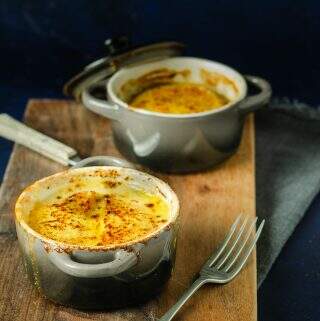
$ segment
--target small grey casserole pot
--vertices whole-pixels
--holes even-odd
[[[18,239],[27,272],[32,282],[39,292],[47,298],[61,304],[87,310],[110,309],[139,304],[149,299],[160,291],[170,277],[174,264],[179,211],[179,203],[175,194],[167,184],[152,176],[135,169],[111,166],[94,166],[70,170],[47,177],[36,182],[23,191],[17,201],[15,209],[15,220]],[[169,204],[169,219],[166,225],[143,238],[116,246],[100,246],[90,247],[66,244],[47,238],[33,230],[28,224],[28,215],[36,203],[46,198],[57,189],[68,186],[72,177],[77,176],[95,175],[96,171],[107,173],[115,170],[120,175],[113,179],[118,182],[130,184],[136,188],[140,188],[151,193],[161,193]]]
[[[88,109],[111,120],[114,142],[122,154],[130,160],[160,171],[179,173],[203,170],[222,162],[236,151],[241,139],[242,131],[246,115],[267,104],[271,96],[271,88],[267,80],[254,76],[244,76],[235,70],[218,62],[197,58],[177,56],[181,48],[175,43],[162,43],[161,56],[158,46],[154,59],[143,59],[147,55],[140,55],[139,63],[135,58],[134,63],[118,64],[109,77],[91,78],[91,82],[82,87],[77,93],[79,98]],[[167,81],[183,82],[187,81],[207,84],[219,93],[225,95],[230,102],[220,108],[200,113],[184,114],[173,114],[161,113],[130,107],[130,99],[145,88],[166,82]],[[248,83],[259,90],[256,95],[248,95]],[[171,49],[163,54],[163,47]]]

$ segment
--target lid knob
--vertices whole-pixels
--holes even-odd
[[[126,51],[128,49],[130,41],[129,41],[128,37],[124,36],[118,36],[120,37],[110,38],[106,39],[104,43],[107,52],[107,56],[112,56],[116,54],[122,53]]]
[[[181,43],[172,41],[168,42],[160,42],[128,49],[130,46],[129,38],[125,36],[119,36],[121,37],[110,38],[104,41],[107,52],[106,56],[99,59],[84,67],[81,72],[70,79],[64,86],[63,90],[65,95],[74,97],[77,101],[81,101],[81,95],[84,89],[89,87],[92,84],[104,81],[121,68],[132,64],[143,63],[154,61],[170,57],[180,56],[185,46]],[[103,94],[105,98],[105,92]]]

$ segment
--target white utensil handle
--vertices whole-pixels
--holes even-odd
[[[70,157],[76,156],[77,152],[72,148],[45,135],[37,131],[14,119],[6,114],[0,114],[0,136],[13,141],[31,149],[47,157],[64,165],[68,165]]]

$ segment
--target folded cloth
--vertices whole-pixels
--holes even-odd
[[[312,108],[300,103],[283,100],[281,101],[273,101],[270,106],[256,113],[256,176],[257,216],[261,219],[266,219],[266,224],[258,244],[258,287],[262,283],[282,248],[307,210],[313,199],[320,190],[320,109]]]

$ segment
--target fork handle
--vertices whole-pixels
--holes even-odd
[[[186,290],[177,302],[157,321],[170,321],[180,309],[189,298],[204,284],[206,283],[206,280],[200,277],[190,286],[188,290]]]

